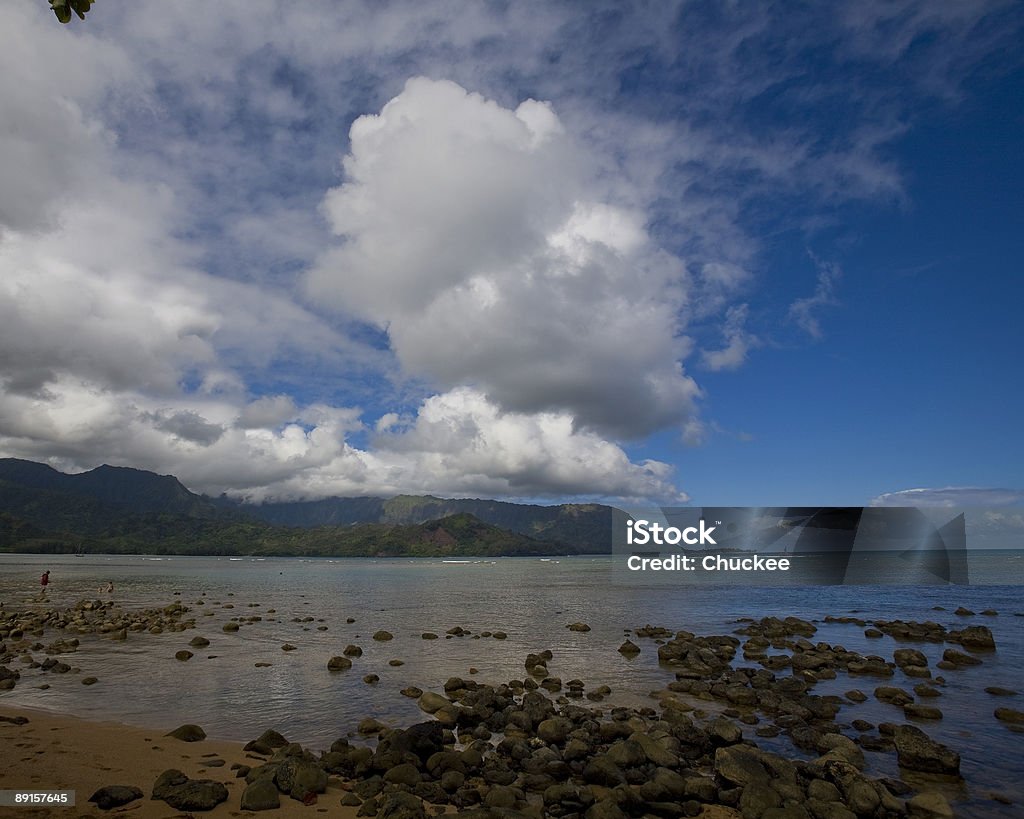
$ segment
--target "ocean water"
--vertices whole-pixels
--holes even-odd
[[[81,669],[79,674],[54,675],[18,666],[23,678],[13,691],[0,693],[0,702],[169,730],[184,722],[196,722],[217,739],[249,740],[269,727],[314,748],[325,748],[368,716],[399,726],[425,719],[414,701],[398,693],[406,685],[439,691],[450,675],[492,683],[525,678],[525,655],[551,649],[550,674],[611,687],[613,694],[597,706],[655,704],[648,695],[674,679],[672,672],[658,666],[655,641],[633,637],[643,650],[632,660],[616,652],[629,630],[650,624],[708,634],[730,634],[740,618],[791,615],[818,622],[818,639],[889,659],[898,644],[890,638],[868,639],[856,625],[822,623],[825,617],[855,614],[864,619],[932,620],[951,628],[983,623],[994,632],[998,648],[975,667],[944,673],[947,683],[934,703],[944,711],[943,721],[922,723],[923,730],[961,753],[966,785],[946,789],[964,816],[1014,816],[1023,803],[1021,736],[992,716],[1000,704],[1024,710],[1024,696],[998,699],[983,692],[985,686],[1022,687],[1024,672],[1024,552],[972,553],[970,585],[792,587],[783,585],[733,586],[707,582],[679,585],[624,579],[609,557],[484,559],[470,561],[342,559],[0,555],[0,601],[8,610],[36,604],[41,571],[50,569],[49,605],[110,597],[97,589],[111,580],[116,602],[133,608],[182,601],[197,619],[197,629],[158,635],[131,632],[125,642],[84,635],[79,652],[62,658]],[[840,693],[857,687],[869,694],[880,683],[910,688],[919,681],[898,673],[891,680],[841,675],[814,688],[817,693]],[[872,700],[844,708],[837,719],[906,722],[901,709]],[[352,642],[365,652],[347,672],[328,673],[326,662]],[[877,775],[898,775],[894,754],[867,753],[869,771]],[[173,658],[197,633],[212,641],[186,663]],[[444,634],[457,625],[474,633],[505,631],[508,639]],[[230,618],[263,617],[231,634],[220,629]],[[913,643],[935,664],[946,645]],[[371,636],[381,628],[394,634],[392,641],[376,642]],[[572,632],[565,626],[580,620],[590,625],[590,632]],[[1003,807],[989,798],[996,791],[1016,803]],[[796,754],[783,737],[772,741],[777,749]],[[980,613],[970,618],[953,614],[958,605]],[[100,679],[89,688],[77,681],[87,674]],[[370,672],[381,678],[374,686],[361,681]],[[438,640],[422,640],[425,630],[442,635]],[[711,712],[719,706],[696,701]]]

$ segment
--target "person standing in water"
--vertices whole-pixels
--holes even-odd
[[[41,591],[44,595],[45,594],[49,581],[50,570],[46,570],[42,575],[40,579]]]

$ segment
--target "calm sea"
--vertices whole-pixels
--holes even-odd
[[[114,599],[126,606],[163,605],[177,600],[193,608],[197,629],[159,635],[131,634],[125,643],[88,636],[72,659],[81,675],[46,675],[26,668],[16,689],[0,694],[0,703],[168,729],[193,721],[217,738],[247,740],[273,726],[292,740],[323,749],[368,715],[397,726],[423,719],[415,703],[398,692],[409,685],[438,690],[449,676],[462,676],[493,684],[525,676],[525,654],[551,649],[550,674],[614,689],[606,704],[650,704],[649,692],[663,688],[674,676],[658,666],[654,641],[634,638],[643,651],[633,660],[616,652],[628,630],[650,624],[708,634],[731,634],[738,618],[793,615],[814,621],[854,613],[865,619],[933,620],[950,627],[984,623],[994,631],[998,648],[981,666],[945,673],[948,682],[937,702],[946,718],[923,728],[961,753],[967,786],[951,793],[970,816],[1012,816],[1023,802],[1021,736],[992,717],[997,704],[1024,709],[1024,697],[997,699],[983,692],[985,686],[1023,687],[1024,658],[1024,552],[972,552],[969,586],[826,586],[822,587],[691,585],[623,581],[609,557],[517,558],[472,561],[339,559],[0,555],[0,600],[8,609],[26,606],[38,595],[40,572],[51,570],[50,603],[71,604],[83,598],[107,598],[96,589],[110,580],[115,586]],[[869,640],[857,626],[820,623],[815,639],[890,658],[897,644],[889,638]],[[872,701],[845,709],[838,719],[905,722],[901,709]],[[817,686],[817,693],[840,693],[856,686],[870,694],[878,679],[841,677]],[[329,673],[325,664],[352,642],[364,650],[349,672]],[[212,641],[186,663],[173,658],[197,633]],[[894,754],[868,754],[870,771],[895,775]],[[444,636],[457,625],[474,633],[504,630],[508,639]],[[263,617],[231,634],[220,629],[230,618]],[[946,645],[914,644],[936,663]],[[986,798],[995,790],[1017,803],[1004,809]],[[372,635],[383,628],[395,636],[390,642],[374,642]],[[77,681],[83,675],[96,675],[101,682],[86,688]],[[898,674],[891,683],[909,688],[917,682]],[[590,633],[569,631],[567,624],[587,622]],[[979,613],[971,618],[952,614],[959,605]],[[381,678],[374,686],[361,681],[370,672]],[[440,634],[442,639],[422,640],[425,630]]]

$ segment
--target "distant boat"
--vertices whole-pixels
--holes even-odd
[[[84,542],[79,544],[78,548],[74,554],[77,557],[83,557],[85,550],[85,546]]]

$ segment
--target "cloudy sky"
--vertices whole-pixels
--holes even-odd
[[[43,0],[0,3],[0,452],[77,472],[106,462],[174,474],[193,490],[256,499],[409,492],[540,500],[599,499],[739,505],[893,503],[903,498],[1023,499],[1024,305],[1024,10],[1012,0],[840,2],[801,7],[771,2],[309,2],[250,0],[97,3],[86,20],[60,26]]]

